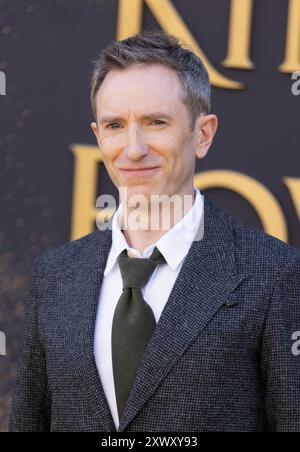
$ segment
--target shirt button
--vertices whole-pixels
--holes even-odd
[[[127,250],[128,257],[135,258],[139,258],[141,257],[139,252],[136,250],[131,248]]]

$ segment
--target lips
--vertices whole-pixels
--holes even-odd
[[[122,171],[140,171],[154,169],[159,167],[144,167],[142,168],[121,168]]]
[[[147,167],[149,168],[129,169],[122,169],[120,170],[125,177],[130,177],[147,176],[151,176],[156,173],[159,169],[159,167],[150,167],[152,168]]]

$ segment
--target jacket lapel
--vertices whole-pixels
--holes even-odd
[[[74,258],[71,266],[67,272],[63,290],[64,294],[63,319],[65,331],[65,353],[70,361],[67,365],[71,365],[91,408],[99,420],[99,429],[109,432],[116,431],[114,423],[106,397],[101,382],[94,356],[94,333],[98,301],[105,267],[111,244],[111,231],[107,230],[103,232],[95,231]]]
[[[118,431],[124,431],[135,416],[155,391],[157,387],[187,348],[205,327],[220,307],[227,299],[245,276],[236,272],[234,249],[230,217],[205,196],[204,209],[204,235],[202,240],[193,242],[174,285],[169,298],[143,356],[138,372],[121,419]]]
[[[203,329],[245,276],[236,272],[233,241],[230,217],[205,196],[204,205],[204,238],[199,241],[194,241],[180,271],[159,321],[145,351],[142,361],[121,419],[118,431],[123,432],[154,392],[157,387],[187,348]],[[100,232],[95,230],[79,250],[65,276],[63,287],[63,308],[62,314],[65,327],[65,352],[87,398],[104,431],[111,432],[116,431],[113,420],[96,365],[94,355],[94,334],[97,309],[104,271],[111,245],[111,229]]]

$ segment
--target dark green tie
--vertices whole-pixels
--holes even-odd
[[[115,390],[119,416],[121,418],[129,393],[133,383],[144,351],[156,325],[155,317],[151,308],[146,302],[143,297],[141,289],[146,285],[157,265],[166,262],[159,250],[155,247],[149,259],[147,258],[129,258],[125,249],[117,258],[123,281],[123,290],[116,307],[113,319],[112,330],[112,359]]]

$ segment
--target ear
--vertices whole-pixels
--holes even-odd
[[[197,144],[196,154],[197,158],[201,159],[205,157],[211,145],[218,126],[218,120],[217,116],[213,114],[207,115],[201,115],[196,121],[195,127],[196,129],[196,146]]]
[[[96,122],[92,122],[91,124],[90,122],[90,125],[95,136],[98,144],[99,148],[101,147],[99,131],[97,125],[97,123]]]
[[[97,142],[98,140],[98,130],[96,122],[91,122],[90,125],[94,134],[96,136]]]

